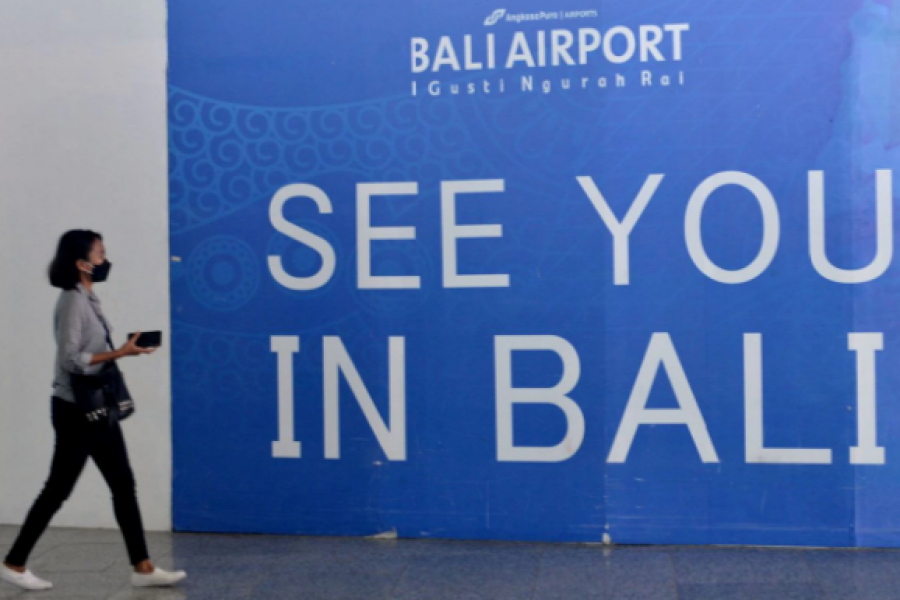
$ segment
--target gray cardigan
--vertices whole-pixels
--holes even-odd
[[[91,366],[90,362],[94,354],[111,351],[106,339],[107,335],[103,322],[111,329],[101,308],[99,298],[92,292],[87,290],[79,283],[75,289],[65,290],[60,294],[54,313],[54,329],[57,348],[53,389],[54,396],[67,401],[74,402],[70,373],[95,374],[103,367],[102,363]]]

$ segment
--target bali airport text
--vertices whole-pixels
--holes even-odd
[[[668,67],[672,63],[681,63],[683,56],[683,35],[691,29],[687,22],[661,25],[642,25],[634,29],[617,25],[604,31],[594,28],[540,30],[532,33],[517,31],[507,38],[490,32],[480,39],[468,34],[459,39],[443,35],[435,44],[424,38],[411,38],[411,71],[414,75],[437,74],[451,72],[455,74],[528,69],[566,70],[557,76],[537,76],[530,74],[476,78],[461,81],[457,75],[452,82],[437,78],[411,81],[411,95],[501,94],[514,91],[549,94],[558,90],[612,89],[630,87],[672,87],[686,85],[684,69]],[[626,73],[613,70],[636,62],[645,65],[667,63],[662,70],[644,68],[637,72]],[[591,75],[573,74],[573,68],[598,66],[610,68],[609,72]]]

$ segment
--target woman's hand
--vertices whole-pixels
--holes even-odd
[[[144,348],[136,345],[136,344],[141,332],[137,331],[118,351],[121,357],[134,356],[147,354],[151,354],[157,350],[157,348]]]
[[[107,352],[93,354],[89,363],[91,366],[108,361],[114,361],[124,357],[151,354],[157,350],[157,348],[143,348],[136,345],[140,332],[136,332],[122,347],[116,350]]]

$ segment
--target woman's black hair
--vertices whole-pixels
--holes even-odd
[[[81,260],[87,261],[95,240],[102,240],[102,236],[98,233],[90,230],[70,230],[61,236],[55,256],[48,269],[49,280],[52,286],[66,290],[74,289],[80,281],[80,272],[76,265],[76,261]]]

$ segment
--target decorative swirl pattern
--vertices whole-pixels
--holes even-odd
[[[308,181],[319,175],[338,171],[351,172],[362,179],[385,180],[385,176],[410,178],[414,173],[425,173],[430,179],[453,178],[475,178],[489,175],[486,161],[476,146],[455,103],[449,99],[394,98],[341,106],[287,109],[252,107],[220,102],[170,86],[169,99],[171,234],[176,235],[209,223],[253,202],[268,200],[279,187],[290,182]]]
[[[255,293],[259,285],[260,276],[257,258],[253,251],[245,242],[230,236],[216,236],[205,240],[191,253],[188,263],[190,291],[197,301],[210,309],[226,311],[237,309],[248,301]]]
[[[247,333],[203,328],[175,319],[172,324],[173,390],[185,400],[179,400],[182,411],[189,406],[191,411],[214,411],[223,402],[255,404],[268,401],[273,407],[276,397],[276,357],[271,350],[269,333]],[[325,335],[337,335],[351,349],[354,364],[361,369],[370,364],[373,371],[386,372],[386,337],[373,333],[364,320],[358,317],[352,317],[341,322],[324,323],[311,329],[299,329],[291,333],[302,337],[302,351],[293,357],[294,370],[299,381],[321,376],[323,358],[321,338]],[[378,389],[367,383],[373,392]]]

